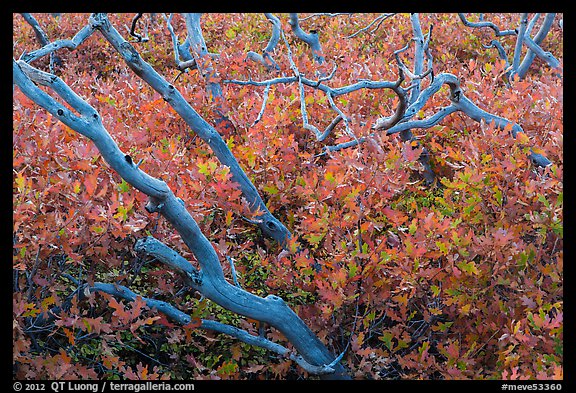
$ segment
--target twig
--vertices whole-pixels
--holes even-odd
[[[49,45],[50,43],[48,36],[40,26],[36,19],[29,13],[21,13],[25,20],[30,24],[34,31],[39,42],[42,47]],[[63,64],[61,60],[54,52],[50,52],[50,72],[55,73],[54,65],[61,67]]]
[[[129,30],[129,34],[134,37],[136,38],[136,42],[147,42],[149,39],[147,34],[148,26],[147,24],[145,25],[144,36],[141,35],[135,32],[135,30],[138,20],[142,17],[143,13],[137,13],[133,19],[132,20],[131,26]]]
[[[182,72],[175,78],[174,82],[187,68],[196,69],[196,61],[188,51],[188,46],[181,47],[178,43],[178,38],[176,35],[171,23],[174,14],[169,14],[169,16],[163,15],[167,23],[167,28],[171,36],[174,50],[174,57],[177,68]],[[182,51],[185,47],[186,51]],[[181,61],[181,57],[185,59]]]
[[[479,347],[470,358],[474,358],[487,344],[501,329],[502,328],[498,328],[482,345],[482,346]]]
[[[515,47],[512,65],[513,69],[517,70],[520,63],[520,59],[523,41],[528,21],[527,20],[527,13],[522,13],[520,19],[520,26],[518,30],[518,34],[516,42]]]
[[[234,284],[238,287],[241,288],[241,286],[238,281],[237,279],[237,275],[233,259],[229,256],[226,256],[227,259],[231,268],[231,273],[233,280]]]
[[[352,38],[366,31],[373,25],[376,23],[378,23],[376,27],[369,32],[369,33],[373,33],[380,27],[381,23],[392,16],[393,16],[397,13],[390,13],[388,14],[384,14],[380,16],[373,20],[373,21],[363,28],[352,34],[344,38]]]
[[[482,22],[472,22],[468,21],[464,13],[457,13],[463,23],[468,27],[481,28],[487,27],[492,29],[495,33],[496,37],[497,36],[516,35],[518,33],[514,30],[500,30],[494,23],[490,22],[480,21]]]
[[[308,120],[307,109],[306,111],[305,95],[301,75],[294,61],[292,56],[292,52],[288,41],[282,32],[282,37],[284,41],[287,48],[289,63],[290,61],[290,67],[294,74],[297,79],[299,89],[300,99],[300,107],[302,118],[303,123],[303,127],[308,130],[313,132],[316,138],[320,138],[322,134],[315,126],[310,124]]]
[[[27,291],[27,297],[28,301],[31,301],[32,297],[32,292],[35,286],[34,287],[33,279],[36,274],[38,266],[40,262],[39,256],[41,248],[41,243],[40,245],[39,243],[38,248],[36,255],[34,264],[30,272],[28,272],[27,277],[28,290]]]
[[[323,16],[334,17],[342,15],[353,15],[353,13],[316,13],[299,19],[302,21],[315,17],[319,16]]]
[[[88,38],[90,37],[95,30],[89,23],[88,25],[83,27],[72,39],[62,40],[58,40],[48,44],[39,49],[25,54],[21,56],[19,60],[22,60],[28,63],[30,63],[38,59],[59,49],[64,48],[74,50]]]
[[[265,89],[264,92],[264,98],[263,100],[261,109],[257,117],[251,126],[253,127],[255,125],[260,121],[262,117],[266,107],[267,101],[269,97],[270,84],[268,84]]]

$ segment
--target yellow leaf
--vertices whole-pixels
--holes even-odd
[[[225,219],[225,222],[226,226],[230,226],[232,222],[233,218],[232,211],[227,211]]]
[[[514,325],[513,330],[513,334],[519,333],[518,332],[519,330],[521,325],[521,321],[519,321]]]
[[[23,192],[25,188],[25,177],[20,173],[19,173],[16,178],[15,181],[17,185],[19,192]]]
[[[55,301],[54,296],[50,296],[46,298],[41,302],[41,309],[43,310],[47,310],[49,306],[55,303]]]
[[[530,142],[529,138],[525,133],[519,132],[516,137],[516,139],[522,144],[526,144]]]

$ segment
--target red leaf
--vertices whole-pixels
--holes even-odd
[[[399,211],[394,210],[387,206],[382,209],[382,213],[391,221],[391,223],[397,226],[401,225],[403,223],[407,220],[407,216],[403,213]]]
[[[402,155],[405,160],[409,162],[413,162],[417,160],[420,156],[423,150],[423,148],[414,148],[411,143],[408,142],[403,144],[402,149]]]
[[[117,302],[115,298],[111,297],[109,301],[109,306],[115,310],[113,313],[118,319],[118,321],[122,324],[126,324],[130,322],[132,318],[130,313],[126,312],[125,308],[122,303]]]
[[[88,195],[93,195],[98,183],[98,179],[99,169],[95,169],[92,173],[87,173],[85,178],[84,180],[84,184],[86,188],[86,193],[87,191]]]

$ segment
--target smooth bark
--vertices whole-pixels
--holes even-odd
[[[194,286],[202,295],[229,310],[256,320],[262,321],[279,330],[296,349],[306,362],[321,367],[331,364],[336,358],[279,296],[269,295],[264,298],[252,294],[230,283],[225,279],[219,259],[213,246],[201,231],[196,222],[187,210],[181,199],[177,198],[166,183],[145,173],[135,164],[130,156],[123,153],[105,128],[97,111],[72,91],[60,78],[36,69],[22,61],[13,61],[13,79],[24,94],[72,129],[85,136],[94,142],[106,162],[127,182],[150,197],[146,210],[150,212],[158,212],[173,225],[200,265],[199,271],[187,265],[172,250],[164,249],[150,238],[141,241],[138,246],[140,251],[159,255],[163,252],[169,252],[164,260],[174,261],[172,267],[179,269],[184,269]],[[75,114],[34,84],[32,80],[51,89],[75,109],[80,114]],[[326,376],[328,378],[350,378],[343,366],[339,363],[333,366],[335,372]]]
[[[126,41],[111,24],[105,14],[96,14],[91,17],[91,22],[115,48],[130,68],[141,78],[145,81],[165,99],[201,139],[208,144],[221,163],[229,167],[233,181],[239,184],[241,190],[250,208],[256,215],[253,220],[264,234],[272,238],[284,247],[293,234],[275,217],[269,211],[256,188],[249,179],[220,134],[207,122],[199,115],[175,87],[169,83],[148,64],[141,57],[131,44]]]

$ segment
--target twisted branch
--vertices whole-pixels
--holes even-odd
[[[185,270],[194,288],[204,296],[231,311],[266,323],[277,329],[290,341],[305,360],[309,363],[320,366],[332,363],[334,357],[308,327],[286,304],[282,299],[274,295],[269,295],[264,298],[254,295],[226,281],[217,253],[186,208],[181,199],[177,198],[166,183],[143,172],[129,155],[123,153],[105,128],[97,111],[79,97],[58,77],[35,69],[23,61],[13,60],[13,77],[16,84],[25,95],[71,128],[93,141],[105,160],[120,176],[134,187],[150,197],[145,209],[149,212],[158,212],[173,225],[200,265],[200,270],[193,269],[171,251],[166,260],[174,261],[174,266]],[[139,243],[138,250],[160,255],[167,250],[149,237]],[[34,84],[34,82],[47,86],[74,108],[80,114],[75,114]],[[346,371],[341,364],[336,364],[330,378],[348,378]]]

